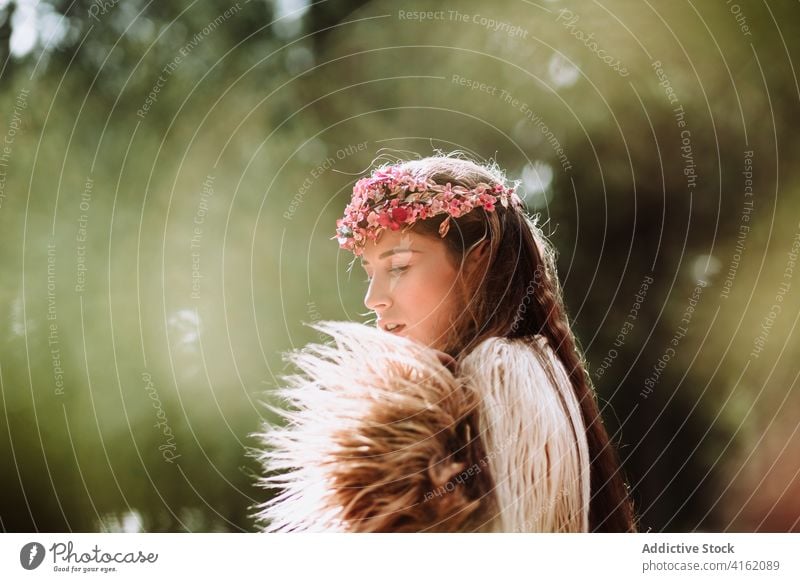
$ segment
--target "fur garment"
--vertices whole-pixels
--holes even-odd
[[[546,341],[540,336],[527,340],[487,339],[459,361],[456,374],[442,364],[436,352],[421,344],[356,322],[322,322],[312,327],[332,337],[332,343],[310,345],[288,355],[299,373],[286,378],[286,387],[279,390],[288,407],[278,412],[286,419],[285,427],[265,426],[259,457],[266,471],[259,484],[275,492],[272,498],[258,507],[256,516],[264,531],[403,532],[519,532],[588,531],[589,497],[589,453],[580,408],[564,370]]]

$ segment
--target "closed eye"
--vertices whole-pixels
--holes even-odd
[[[401,266],[388,269],[390,273],[396,276],[408,270],[410,266],[406,265],[407,266]],[[367,276],[367,278],[363,280],[363,282],[369,284],[373,278]]]

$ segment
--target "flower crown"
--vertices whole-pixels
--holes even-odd
[[[344,217],[337,220],[336,238],[342,248],[360,255],[367,240],[376,240],[386,228],[396,231],[419,220],[427,219],[442,214],[450,215],[439,225],[439,235],[443,238],[449,230],[451,217],[457,218],[480,206],[488,212],[493,212],[498,201],[504,208],[522,209],[522,201],[514,192],[514,188],[508,188],[500,184],[480,183],[472,189],[449,183],[441,185],[430,180],[417,178],[408,171],[396,166],[376,170],[371,176],[358,180],[354,186],[352,199],[345,210]]]

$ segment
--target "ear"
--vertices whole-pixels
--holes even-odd
[[[472,276],[478,268],[485,265],[488,258],[490,246],[488,240],[482,240],[476,247],[469,251],[465,259],[465,268],[468,276]]]

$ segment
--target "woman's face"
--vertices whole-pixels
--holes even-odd
[[[445,245],[441,240],[411,232],[403,233],[389,230],[383,232],[378,243],[367,242],[362,255],[362,265],[367,274],[369,286],[364,301],[366,307],[376,313],[378,328],[410,338],[434,348],[443,345],[455,318],[461,310],[461,303],[456,284],[458,271],[449,259]]]

